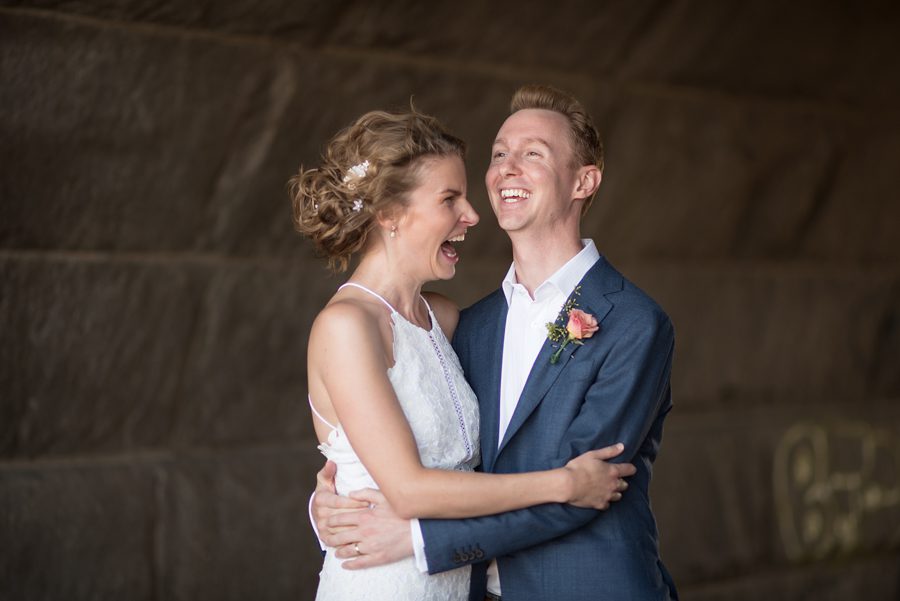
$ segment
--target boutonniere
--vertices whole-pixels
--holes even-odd
[[[548,322],[546,326],[548,330],[548,339],[559,346],[550,358],[550,364],[556,364],[562,352],[569,343],[584,345],[583,340],[591,337],[600,329],[595,317],[577,308],[577,298],[580,294],[580,286],[575,288],[573,294],[565,304],[555,322]]]

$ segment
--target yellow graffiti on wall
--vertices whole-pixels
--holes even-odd
[[[774,483],[775,505],[782,542],[789,559],[818,558],[829,554],[862,548],[873,542],[887,542],[900,540],[900,439],[893,433],[864,422],[826,424],[800,423],[787,430],[777,445],[774,460]]]

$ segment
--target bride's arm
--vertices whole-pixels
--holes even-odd
[[[584,455],[562,468],[521,474],[490,474],[432,469],[422,467],[414,438],[386,373],[388,368],[384,351],[385,345],[377,323],[364,309],[349,303],[335,303],[326,308],[317,319],[310,336],[309,351],[316,374],[327,392],[336,415],[357,454],[398,515],[405,517],[453,518],[486,515],[552,502],[561,502],[604,508],[617,492],[618,472],[600,459],[610,457],[596,450]]]

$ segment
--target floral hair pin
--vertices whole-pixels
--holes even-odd
[[[567,300],[556,321],[547,323],[548,337],[552,342],[558,345],[557,350],[550,357],[550,364],[556,364],[562,352],[569,343],[584,345],[583,340],[592,337],[599,329],[599,325],[595,317],[577,308],[577,298],[580,294],[580,286],[575,288],[572,296]]]
[[[342,181],[348,185],[348,188],[352,190],[356,188],[356,183],[351,180],[361,179],[366,176],[370,164],[368,160],[364,160],[364,161],[349,168]]]
[[[353,203],[352,210],[355,212],[359,212],[362,210],[363,206],[363,200],[359,198],[356,198]]]

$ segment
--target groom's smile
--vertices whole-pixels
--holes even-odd
[[[511,204],[517,203],[522,200],[530,198],[531,194],[529,191],[522,188],[501,188],[500,195],[504,203]]]

